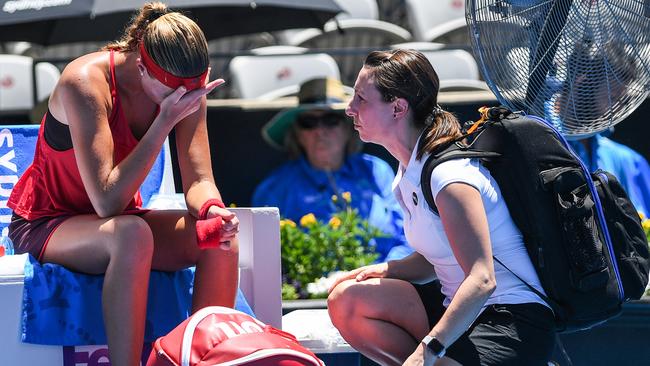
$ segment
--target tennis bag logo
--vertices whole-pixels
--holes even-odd
[[[253,321],[247,319],[242,321],[241,316],[237,316],[236,313],[234,318],[239,318],[241,319],[218,322],[214,324],[210,329],[211,334],[217,337],[218,341],[223,341],[229,338],[233,338],[239,335],[264,332],[265,324],[256,319],[252,318]],[[238,324],[237,320],[242,322]]]

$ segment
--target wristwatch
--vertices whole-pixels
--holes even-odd
[[[422,343],[438,358],[439,358],[443,357],[446,351],[445,347],[437,338],[433,336],[428,335],[423,338]]]

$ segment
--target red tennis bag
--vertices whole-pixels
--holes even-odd
[[[324,363],[311,352],[300,344],[293,335],[270,326],[242,312],[227,307],[212,306],[199,310],[169,333],[155,341],[147,366],[233,366],[237,365],[256,366],[324,366]]]

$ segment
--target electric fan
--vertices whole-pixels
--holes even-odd
[[[603,131],[623,120],[646,99],[650,92],[650,0],[466,0],[466,16],[473,49],[481,67],[486,81],[501,103],[512,109],[543,117],[552,122],[568,139],[579,139]]]

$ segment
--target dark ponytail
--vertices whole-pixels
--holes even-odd
[[[430,153],[433,151],[439,146],[453,140],[460,138],[462,134],[459,121],[452,113],[445,111],[437,105],[428,118],[430,120],[430,124],[425,124],[425,129],[417,147],[417,159],[421,159],[425,153]]]

